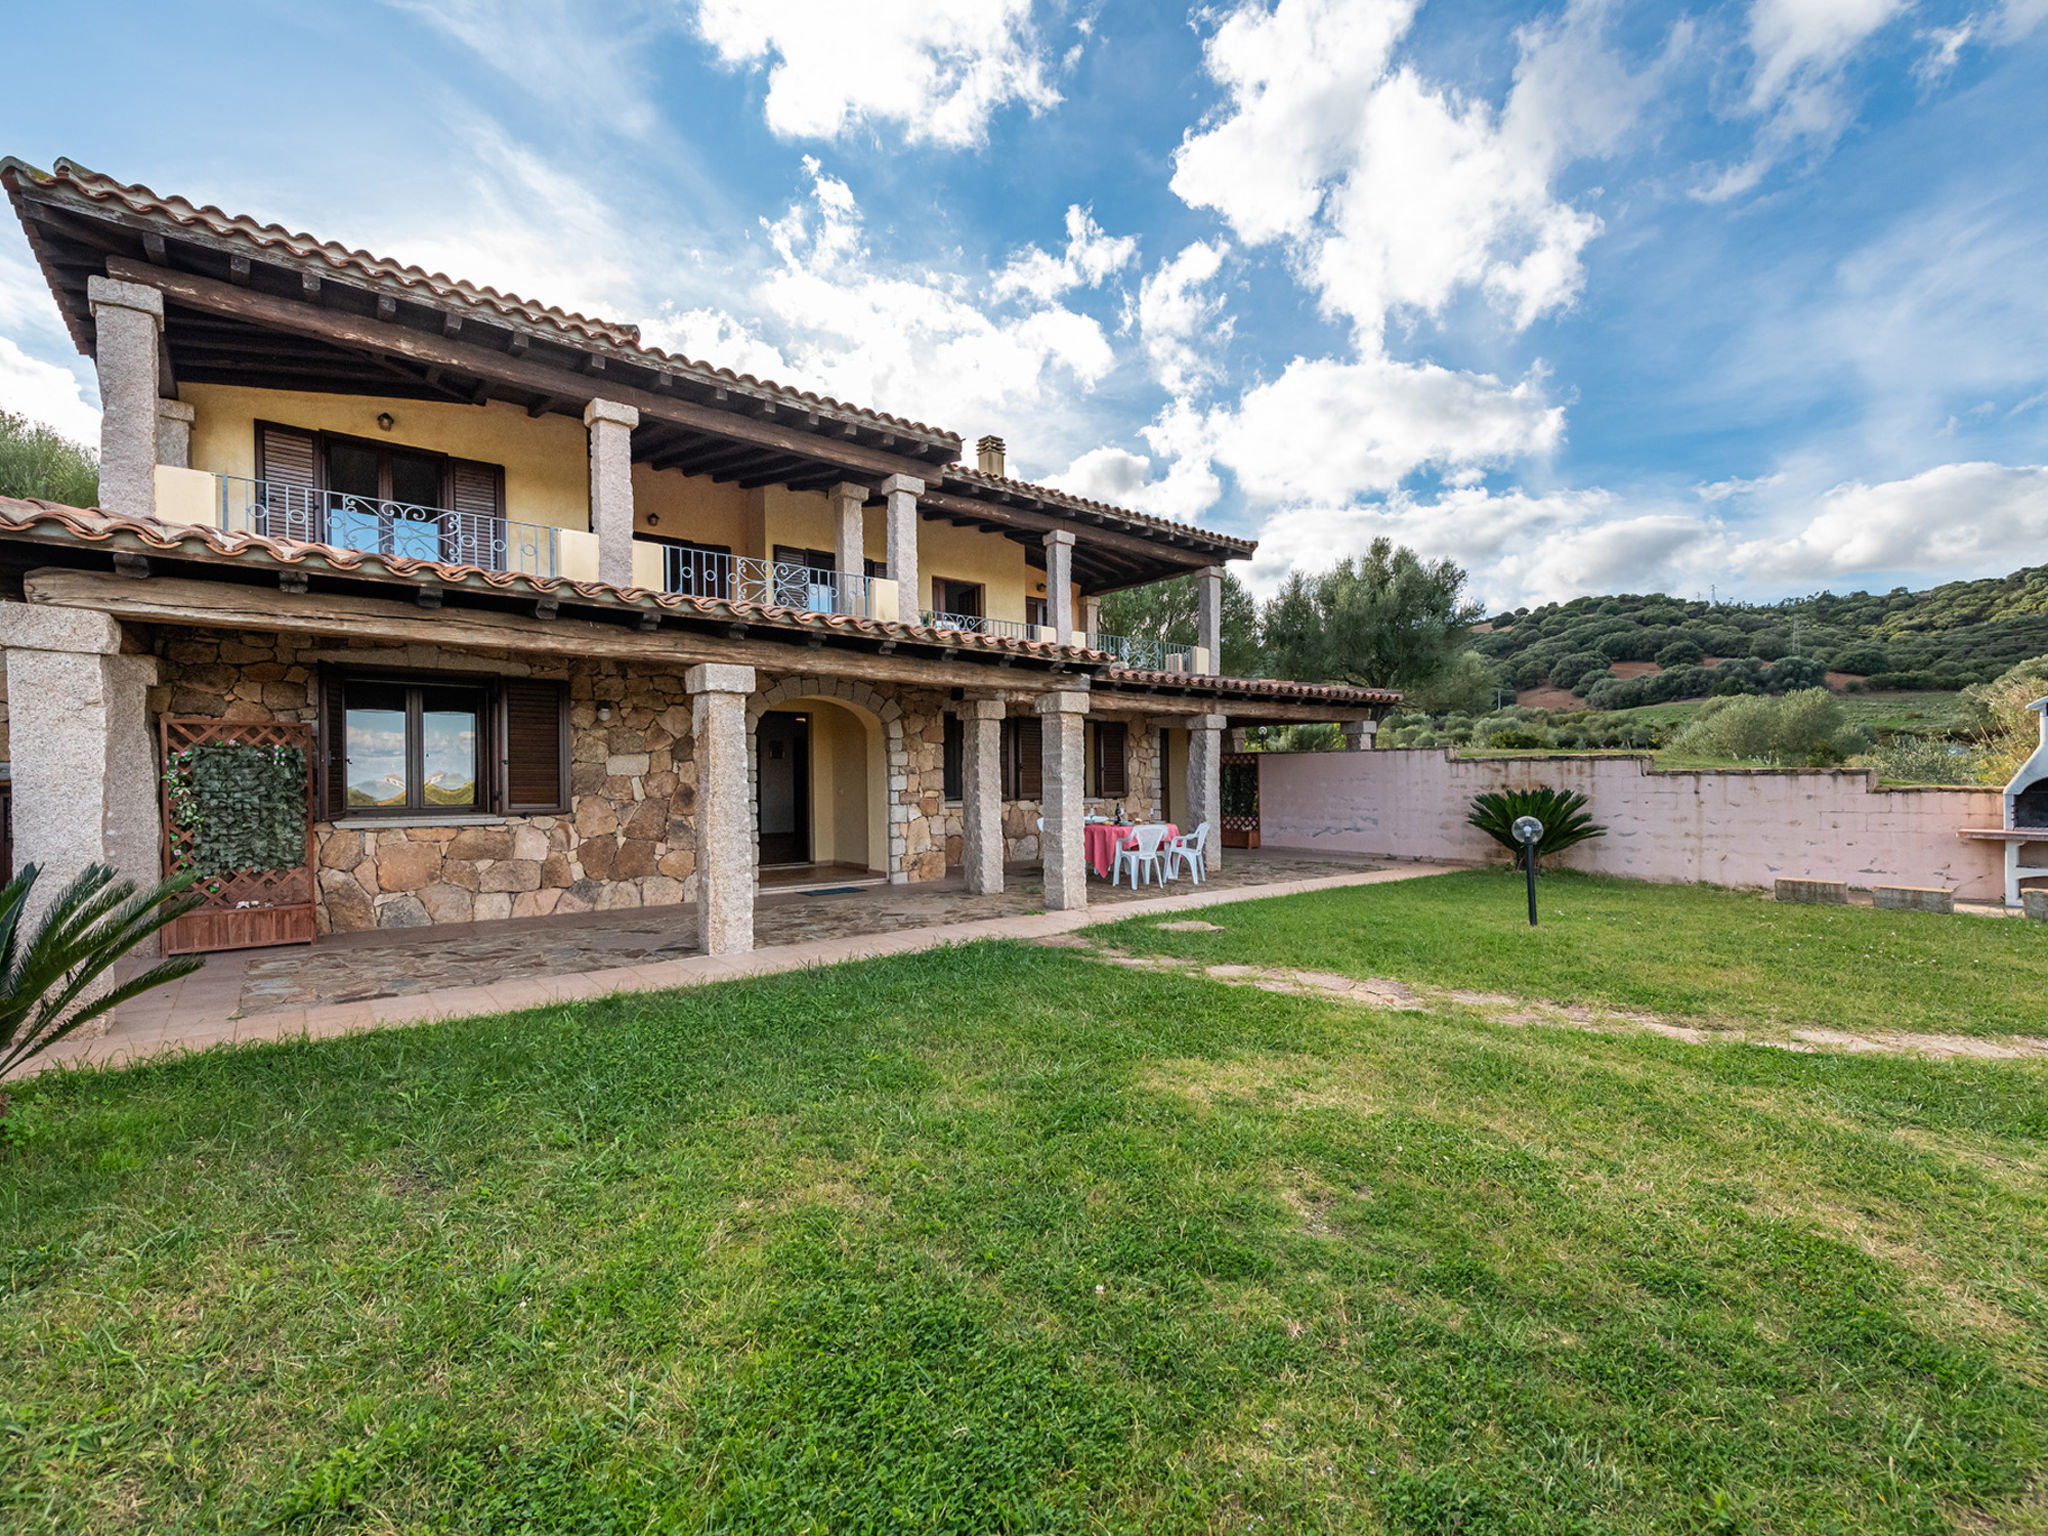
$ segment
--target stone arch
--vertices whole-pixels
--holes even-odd
[[[756,729],[763,714],[793,700],[812,698],[836,702],[865,711],[879,721],[883,732],[883,793],[886,812],[886,874],[890,883],[906,883],[907,827],[913,808],[903,800],[908,781],[909,764],[900,705],[858,681],[817,676],[791,676],[755,693],[748,702],[746,717],[750,770],[750,803],[758,804],[758,767]],[[756,863],[760,858],[756,833]]]

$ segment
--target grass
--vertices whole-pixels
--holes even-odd
[[[1844,1030],[2048,1036],[2048,928],[2015,920],[1779,904],[1755,892],[1606,879],[1565,871],[1545,871],[1539,882],[1540,927],[1528,929],[1523,876],[1497,868],[1373,888],[1369,898],[1344,891],[1234,905],[1222,932],[1165,932],[1141,919],[1092,930],[1104,943],[1206,963],[1269,964],[1777,1027],[1819,1026]]]
[[[2041,1203],[2048,1076],[2027,1067],[1830,1056],[1497,1026],[1468,1015],[1385,1014],[1097,964],[1064,951],[989,944],[714,988],[34,1080],[0,1175],[0,1526],[36,1531],[1179,1531],[1618,1532],[2043,1530],[2048,1418],[2048,1229]],[[1219,909],[1227,932],[1380,926],[1415,885],[1315,897]],[[1511,892],[1464,877],[1430,884],[1470,905]],[[1612,900],[1599,883],[1557,881],[1557,903]],[[1481,967],[1507,935],[1479,922],[1466,952]],[[1924,922],[1957,942],[1993,924]],[[1927,987],[1973,972],[1960,954]]]

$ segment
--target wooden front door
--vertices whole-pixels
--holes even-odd
[[[807,715],[785,712],[764,713],[757,728],[759,858],[764,866],[810,862],[809,791],[809,723]]]

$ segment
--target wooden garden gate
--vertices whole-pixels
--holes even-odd
[[[237,723],[205,718],[166,717],[162,720],[160,773],[166,876],[200,868],[201,906],[172,923],[164,933],[165,953],[176,954],[313,942],[316,936],[312,817],[314,785],[313,726],[294,722]]]
[[[1221,776],[1222,845],[1226,847],[1256,848],[1260,846],[1259,786],[1258,753],[1227,752],[1222,755]]]

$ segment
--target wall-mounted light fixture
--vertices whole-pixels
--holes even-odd
[[[379,414],[376,418],[376,423],[380,430],[387,432],[391,431],[395,426],[395,419],[392,414],[386,412]]]

